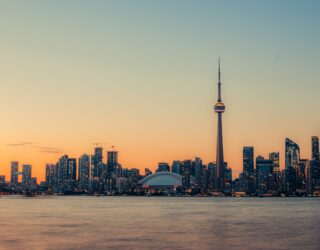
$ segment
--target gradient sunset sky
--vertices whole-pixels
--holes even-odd
[[[78,157],[83,153],[93,154],[93,142],[103,142],[106,151],[113,144],[119,152],[119,159],[123,167],[143,169],[147,167],[155,169],[158,162],[189,159],[199,155],[206,163],[215,160],[217,119],[213,109],[217,96],[217,59],[221,56],[222,84],[222,94],[226,109],[223,120],[225,159],[233,169],[236,177],[242,168],[242,146],[249,145],[255,146],[255,155],[267,156],[270,151],[280,151],[283,169],[284,139],[288,136],[300,145],[303,158],[310,158],[311,135],[320,135],[320,1],[285,1],[126,1],[0,1],[0,171],[9,178],[10,162],[16,160],[23,164],[33,164],[33,175],[43,181],[45,163],[56,163],[60,155],[67,154],[71,157]]]

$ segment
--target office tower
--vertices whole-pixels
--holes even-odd
[[[320,168],[319,149],[319,137],[313,135],[311,140],[312,142],[312,154],[311,156],[309,177],[310,178],[309,183],[309,190],[312,195],[315,191],[320,191]]]
[[[24,164],[26,165],[22,165],[22,184],[24,189],[30,189],[31,182],[32,170],[32,166],[30,165]]]
[[[58,189],[60,193],[64,193],[67,192],[68,182],[68,155],[65,155],[61,157],[58,162]]]
[[[46,164],[46,171],[45,176],[46,174],[46,183],[48,190],[48,191],[53,192],[57,187],[57,177],[58,173],[57,172],[57,165],[55,164]]]
[[[228,167],[228,163],[226,162],[224,162],[224,192],[227,194],[231,195],[232,191],[232,169]]]
[[[168,163],[160,162],[159,164],[158,162],[158,167],[156,171],[157,172],[170,172],[170,167]]]
[[[19,166],[19,163],[16,161],[12,161],[14,162],[11,162],[11,177],[10,181],[13,186],[16,187],[17,187],[18,183]]]
[[[297,171],[297,192],[301,194],[305,194],[307,191],[307,178],[306,174],[308,165],[309,165],[308,163],[309,161],[305,159],[300,159]]]
[[[195,157],[194,164],[194,174],[197,181],[199,182],[200,177],[201,179],[202,171],[202,167],[203,167],[201,158],[197,157]]]
[[[208,189],[212,192],[215,188],[216,181],[215,183],[216,177],[216,164],[212,162],[211,162],[209,163],[208,164],[207,170],[208,172]]]
[[[115,173],[116,171],[116,169],[118,165],[118,152],[113,150],[112,151],[108,151],[107,154],[107,160],[108,172],[111,173]]]
[[[90,180],[90,159],[89,155],[85,154],[84,154],[79,158],[78,163],[78,175],[79,191],[81,192],[85,192],[85,193],[89,192]]]
[[[184,160],[182,163],[181,169],[182,183],[182,187],[185,191],[186,190],[191,188],[191,174],[193,162],[190,160]]]
[[[260,156],[259,155],[256,159],[256,193],[259,194],[272,194],[273,192],[273,161],[269,159],[264,159],[264,157]]]
[[[224,192],[224,159],[223,146],[222,125],[222,115],[225,111],[225,106],[223,102],[222,103],[221,90],[221,79],[220,62],[220,58],[219,60],[218,81],[218,97],[217,102],[214,107],[215,113],[217,113],[218,114],[217,141],[216,166],[217,170],[216,183],[216,187],[217,191]]]
[[[274,167],[274,174],[278,175],[280,172],[280,156],[279,152],[273,152],[269,154],[269,159],[273,161]]]
[[[279,192],[281,189],[281,180],[280,163],[280,156],[279,152],[271,152],[269,155],[269,159],[273,161],[273,166],[274,184],[274,190],[275,192]]]
[[[68,161],[68,174],[67,172],[68,180],[68,191],[70,192],[74,192],[76,188],[77,179],[76,178],[77,162],[75,158],[69,158]]]
[[[101,147],[96,147],[94,150],[94,155],[92,157],[91,162],[93,171],[92,175],[93,179],[94,177],[98,177],[98,168],[99,162],[100,164],[103,160],[103,148]]]
[[[248,147],[243,147],[243,173],[242,177],[243,183],[243,188],[246,193],[249,194],[249,195],[254,193],[254,147],[250,146],[246,146]]]
[[[175,173],[180,175],[181,173],[181,164],[183,164],[179,161],[175,160],[176,161],[173,161],[171,169],[171,172]]]
[[[117,192],[121,194],[121,193],[125,193],[127,190],[127,181],[125,177],[118,177],[116,180],[116,186]]]
[[[131,169],[124,169],[124,177],[126,177],[127,187],[127,191],[131,192],[135,192],[138,185],[138,181],[140,180],[140,170],[135,168]]]
[[[286,172],[285,177],[285,190],[288,195],[293,194],[296,192],[297,186],[297,174],[299,165],[300,155],[300,149],[298,145],[290,139],[286,137],[285,144],[285,168]]]

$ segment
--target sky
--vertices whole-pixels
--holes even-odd
[[[227,109],[223,116],[223,128],[225,159],[233,170],[235,178],[242,169],[242,146],[255,146],[255,155],[268,156],[269,152],[280,151],[282,169],[284,165],[284,140],[288,136],[301,146],[301,158],[311,158],[311,136],[320,134],[319,96],[320,90],[320,31],[320,2],[315,0],[301,1],[290,0],[274,1],[233,0],[219,1],[81,1],[30,1],[0,0],[0,175],[5,174],[9,178],[10,162],[14,160],[33,166],[33,175],[43,181],[46,163],[56,163],[63,154],[78,158],[83,153],[93,154],[94,142],[101,142],[106,152],[113,144],[119,152],[119,160],[124,168],[155,169],[158,162],[189,159],[199,155],[205,163],[215,160],[217,124],[217,117],[213,110],[217,97],[217,60],[221,57],[222,87],[222,97]]]

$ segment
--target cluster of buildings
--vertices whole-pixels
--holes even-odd
[[[22,172],[19,171],[19,162],[11,162],[11,177],[10,182],[6,183],[6,191],[13,193],[26,193],[67,194],[109,195],[126,194],[144,194],[152,190],[161,192],[169,190],[181,194],[188,194],[192,195],[199,194],[206,195],[211,192],[215,191],[216,168],[216,164],[210,163],[205,166],[199,156],[192,160],[174,161],[171,166],[167,163],[163,162],[159,163],[157,168],[154,173],[146,167],[144,176],[141,174],[139,169],[133,168],[134,169],[123,168],[118,161],[118,152],[113,150],[106,153],[106,161],[104,161],[103,147],[96,147],[92,156],[84,154],[77,159],[68,157],[68,155],[61,156],[56,164],[46,164],[45,169],[45,181],[37,185],[37,179],[32,177],[32,165],[22,165]],[[225,193],[232,194],[232,171],[225,162]],[[177,176],[181,177],[181,182],[173,183],[168,183],[168,173],[173,173]],[[158,185],[144,185],[144,178],[153,176]],[[19,175],[22,175],[22,181],[19,181]]]
[[[46,180],[38,186],[36,178],[32,178],[32,165],[23,165],[20,173],[18,162],[11,162],[11,181],[7,183],[4,176],[0,176],[0,190],[13,193],[19,193],[38,192],[52,194],[94,194],[101,195],[161,193],[172,193],[184,195],[237,195],[260,196],[293,196],[320,195],[320,171],[319,148],[319,137],[312,136],[312,151],[311,160],[301,159],[299,146],[293,141],[287,138],[285,142],[285,168],[280,171],[280,152],[270,152],[268,159],[261,156],[254,157],[254,147],[243,147],[243,170],[238,179],[232,180],[232,171],[224,160],[222,128],[222,116],[225,111],[225,105],[222,103],[220,61],[219,59],[218,82],[218,97],[214,110],[218,117],[216,162],[205,165],[199,157],[192,160],[174,161],[171,166],[166,162],[159,163],[155,174],[145,168],[145,175],[141,175],[139,169],[124,169],[118,161],[118,152],[113,150],[107,152],[107,160],[103,161],[103,148],[97,146],[91,156],[84,154],[78,159],[70,158],[66,155],[62,156],[56,164],[46,164]],[[22,182],[18,181],[18,175],[22,175]]]
[[[161,161],[154,173],[147,167],[142,175],[137,168],[130,169],[124,168],[118,161],[118,151],[106,151],[106,161],[102,147],[96,147],[92,155],[83,154],[78,159],[69,157],[65,155],[61,157],[56,164],[46,164],[45,169],[45,181],[38,184],[37,179],[32,177],[32,165],[22,165],[22,172],[19,168],[19,163],[15,161],[11,163],[11,175],[10,182],[5,182],[4,176],[0,176],[0,185],[9,193],[21,193],[70,194],[103,195],[142,195],[150,193],[155,194],[198,195],[209,196],[207,195],[272,196],[307,196],[320,195],[320,170],[319,147],[319,137],[313,136],[311,140],[312,144],[312,151],[310,160],[300,158],[300,146],[287,137],[285,141],[284,169],[280,168],[280,152],[270,152],[268,159],[259,155],[255,157],[254,147],[250,146],[243,147],[243,170],[237,179],[232,179],[232,169],[224,162],[223,190],[221,190],[221,183],[218,177],[218,165],[215,161],[205,165],[199,157],[189,160],[176,160],[169,164]]]
[[[311,160],[300,158],[300,146],[287,137],[285,140],[285,165],[284,169],[280,169],[280,156],[279,152],[274,152],[270,153],[268,159],[261,156],[254,157],[254,147],[243,147],[243,170],[238,179],[235,180],[233,188],[234,192],[243,192],[247,195],[256,195],[277,196],[281,195],[294,196],[320,195],[320,171],[319,148],[319,137],[313,136],[311,139]]]

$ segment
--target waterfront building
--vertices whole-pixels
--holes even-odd
[[[93,154],[91,158],[92,170],[92,178],[97,177],[98,177],[98,166],[103,160],[103,148],[101,147],[95,147],[94,152],[94,156]]]
[[[181,161],[176,160],[174,161],[173,161],[171,169],[171,172],[175,173],[180,175],[181,173],[181,165],[182,165]]]
[[[256,187],[255,189],[257,194],[261,195],[266,194],[272,194],[273,192],[273,161],[269,159],[264,159],[264,157],[260,156],[259,155],[256,159]]]
[[[281,190],[281,179],[280,162],[280,153],[278,152],[273,152],[269,153],[269,159],[273,161],[273,176],[274,182],[273,187],[275,192],[280,192]]]
[[[246,146],[244,147],[243,148],[243,172],[242,177],[243,191],[247,193],[246,194],[250,195],[254,193],[254,147],[250,146]]]
[[[306,194],[307,192],[307,177],[306,172],[307,174],[307,169],[309,161],[305,159],[300,159],[299,162],[299,164],[297,172],[297,192],[300,194]]]
[[[118,161],[118,151],[111,150],[113,151],[108,151],[107,154],[107,159],[108,173],[116,173],[116,169],[119,164]]]
[[[138,182],[139,187],[146,191],[151,192],[164,192],[162,191],[168,192],[172,192],[179,188],[183,185],[182,182],[182,176],[178,175],[178,174],[166,171],[160,171],[148,176],[143,178],[143,179]]]
[[[18,186],[18,182],[19,166],[19,162],[15,161],[12,161],[11,164],[11,177],[10,182],[13,187],[17,187]]]
[[[28,164],[24,164],[23,166],[22,164],[22,185],[25,191],[26,190],[30,190],[30,186],[32,183],[31,184],[32,179],[31,181],[32,171],[32,166]]]
[[[295,142],[288,138],[286,138],[285,143],[285,168],[286,172],[285,177],[285,192],[289,195],[295,194],[295,193],[297,189],[297,176],[299,164],[300,156],[300,150],[299,146]]]
[[[310,183],[309,188],[309,193],[313,194],[313,193],[317,191],[319,192],[320,190],[320,168],[319,149],[319,137],[315,136],[312,136],[311,142],[312,152],[310,164],[309,175],[310,180],[309,183]]]
[[[55,164],[46,164],[46,174],[45,172],[46,181],[45,179],[46,186],[49,192],[52,192],[57,189],[58,181],[58,172],[57,165]]]
[[[78,177],[79,191],[82,192],[87,193],[89,192],[90,182],[90,159],[89,155],[85,154],[81,155],[78,161]]]
[[[156,171],[157,172],[170,172],[170,168],[169,164],[164,162],[160,162],[159,164],[158,162],[158,167]]]
[[[124,177],[118,177],[116,180],[116,188],[118,193],[126,193],[127,191],[127,179]]]

